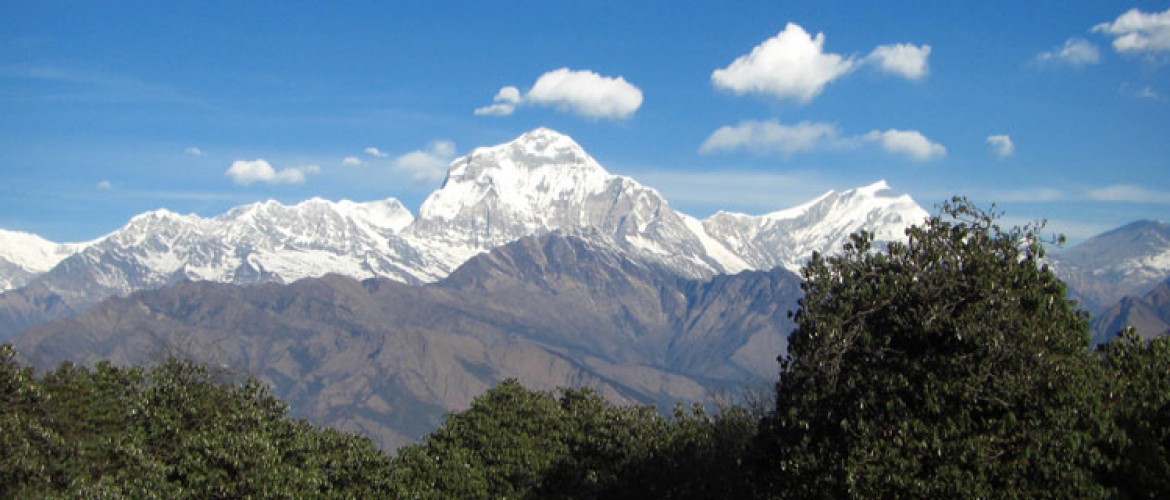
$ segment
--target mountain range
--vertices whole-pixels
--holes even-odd
[[[469,259],[520,238],[556,231],[592,240],[689,278],[781,267],[795,272],[812,251],[833,252],[856,230],[868,229],[886,241],[900,238],[906,226],[922,221],[928,214],[908,196],[892,196],[885,181],[843,192],[830,192],[799,206],[762,215],[719,212],[703,221],[677,211],[658,192],[627,177],[610,174],[569,137],[543,127],[524,134],[507,144],[476,149],[451,163],[446,181],[423,202],[417,218],[395,199],[361,203],[313,199],[289,207],[272,201],[238,207],[212,219],[158,210],[135,216],[127,225],[91,243],[64,245],[41,241],[34,245],[12,244],[0,248],[0,269],[14,269],[4,283],[24,285],[0,295],[0,340],[10,338],[27,327],[80,312],[104,299],[190,280],[240,284],[285,283],[335,272],[359,279],[382,277],[412,285],[440,280]]]
[[[797,206],[761,215],[718,212],[702,220],[674,210],[660,193],[628,177],[610,174],[567,135],[538,128],[504,144],[476,149],[450,163],[446,181],[426,199],[415,216],[394,198],[369,202],[309,200],[290,206],[271,201],[240,206],[211,219],[159,210],[137,215],[123,227],[91,242],[59,244],[25,233],[0,230],[0,341],[13,341],[26,359],[45,370],[62,361],[144,363],[175,354],[266,380],[297,416],[373,436],[384,449],[394,449],[437,427],[444,412],[460,408],[503,378],[516,377],[530,387],[592,386],[614,401],[657,403],[709,400],[713,393],[768,386],[774,378],[800,294],[798,269],[813,252],[834,253],[860,228],[874,233],[879,244],[904,238],[905,227],[922,222],[929,214],[907,195],[894,195],[884,181],[840,192],[831,191]],[[1050,255],[1050,264],[1070,286],[1070,295],[1094,314],[1094,340],[1105,341],[1122,325],[1137,324],[1149,335],[1163,334],[1170,323],[1170,225],[1142,220]]]
[[[746,386],[768,387],[792,324],[788,316],[800,294],[799,277],[782,268],[695,279],[681,277],[663,267],[582,238],[555,233],[523,238],[475,257],[439,282],[412,286],[384,278],[358,279],[334,274],[284,285],[273,283],[241,286],[205,281],[189,281],[108,300],[77,315],[28,329],[14,341],[27,361],[45,370],[66,359],[87,364],[103,359],[122,364],[154,362],[174,354],[265,380],[299,417],[372,436],[387,450],[412,442],[438,426],[445,411],[464,408],[473,397],[511,376],[534,388],[593,387],[613,401],[655,403],[667,409],[676,401],[705,401],[722,389],[736,394]]]

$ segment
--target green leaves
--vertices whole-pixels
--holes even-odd
[[[285,404],[269,395],[265,386],[254,381],[235,383],[203,366],[171,359],[150,369],[117,367],[101,362],[92,370],[65,364],[36,381],[31,370],[16,363],[10,346],[0,346],[0,445],[7,451],[0,460],[0,496],[165,497],[225,498],[234,497],[368,496],[387,493],[388,458],[376,450],[368,439],[317,428],[287,417]]]
[[[854,235],[838,256],[815,256],[803,270],[805,291],[778,384],[776,410],[765,424],[773,482],[795,496],[937,496],[1011,491],[1015,494],[1083,494],[1100,489],[1093,476],[1101,464],[1092,448],[1094,432],[1107,417],[1094,402],[1101,373],[1087,352],[1088,330],[1086,318],[1064,299],[1064,285],[1039,263],[1044,253],[1038,225],[1001,230],[996,217],[958,198],[941,206],[941,214],[907,230],[907,241],[876,250],[868,233]]]

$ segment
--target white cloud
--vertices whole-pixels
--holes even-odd
[[[522,102],[522,98],[519,89],[513,86],[506,86],[501,88],[493,99],[493,104],[476,109],[474,114],[478,116],[504,116],[511,115],[514,111],[516,106]]]
[[[717,87],[741,94],[752,92],[769,94],[806,103],[819,94],[828,83],[852,70],[855,65],[854,60],[837,54],[823,52],[824,34],[819,32],[814,38],[797,24],[789,23],[780,33],[753,48],[750,53],[737,58],[728,67],[715,70],[710,77]]]
[[[866,62],[876,65],[883,72],[900,76],[912,80],[922,79],[928,72],[928,64],[927,60],[932,48],[928,45],[916,46],[908,43],[884,45],[876,47],[866,58]]]
[[[1102,201],[1113,201],[1143,203],[1156,203],[1163,204],[1170,203],[1170,193],[1148,189],[1140,186],[1132,185],[1111,185],[1105,187],[1089,190],[1087,195],[1092,199]]]
[[[495,103],[490,105],[474,109],[474,114],[477,116],[507,116],[512,114],[515,110],[515,105],[504,103]]]
[[[96,188],[100,190],[107,190],[112,189],[113,185],[109,180],[101,180],[96,184]]]
[[[709,136],[700,147],[701,154],[724,150],[745,150],[761,153],[778,153],[786,155],[820,149],[835,149],[852,148],[863,142],[879,143],[888,152],[906,155],[917,161],[925,161],[945,157],[946,148],[931,141],[918,131],[907,131],[892,129],[881,131],[875,130],[863,135],[842,137],[835,124],[820,122],[803,122],[793,125],[783,124],[776,120],[764,121],[754,121],[748,120],[733,126],[725,126],[718,129]]]
[[[390,156],[376,147],[371,146],[364,149],[363,151],[367,154],[371,156],[382,158]]]
[[[837,142],[838,131],[835,125],[827,123],[803,122],[793,125],[782,124],[776,120],[769,121],[745,121],[733,126],[725,126],[718,129],[709,136],[700,147],[700,152],[707,153],[722,150],[745,149],[757,152],[778,152],[786,155],[833,145]]]
[[[343,159],[342,162],[344,165],[351,166],[357,166],[362,164],[362,160],[360,158],[353,156],[348,156]]]
[[[619,119],[628,118],[642,105],[643,97],[641,90],[629,83],[621,77],[611,78],[587,70],[575,71],[564,67],[546,73],[539,78],[525,96],[524,101],[570,110],[585,117]]]
[[[926,161],[946,156],[946,149],[942,145],[932,142],[920,132],[912,130],[906,131],[894,129],[883,131],[874,130],[862,136],[863,140],[879,142],[886,151],[894,153],[904,154],[916,161]]]
[[[1100,54],[1097,46],[1086,40],[1079,38],[1069,38],[1061,48],[1041,53],[1036,57],[1036,61],[1042,64],[1060,63],[1076,67],[1100,63]]]
[[[412,179],[418,183],[429,183],[441,180],[446,176],[447,168],[455,153],[455,146],[453,142],[448,140],[439,140],[431,143],[426,150],[418,150],[407,153],[397,158],[393,162],[395,168],[411,175]]]
[[[256,182],[262,182],[272,184],[284,183],[297,184],[305,182],[305,174],[315,173],[319,171],[319,167],[312,165],[286,168],[278,171],[264,159],[255,160],[240,160],[234,161],[225,174],[232,178],[233,182],[246,186]]]
[[[200,157],[204,155],[204,152],[198,147],[193,146],[185,149],[184,152],[191,156]]]
[[[1093,32],[1103,33],[1114,36],[1112,44],[1115,50],[1120,53],[1153,52],[1170,51],[1170,9],[1159,13],[1145,13],[1134,7],[1121,15],[1112,22],[1098,24],[1092,28]]]
[[[1015,151],[1015,146],[1009,135],[991,135],[986,138],[986,141],[991,148],[994,154],[1000,158],[1005,158],[1013,155]]]
[[[526,104],[541,105],[575,113],[588,118],[621,119],[629,118],[639,109],[643,101],[642,91],[622,77],[607,77],[588,70],[572,70],[568,68],[561,68],[541,74],[529,91],[522,96],[518,88],[511,86],[502,87],[493,99],[493,104],[476,109],[474,113],[479,116],[506,116],[512,114],[519,105]]]

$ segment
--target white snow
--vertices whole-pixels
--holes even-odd
[[[892,196],[885,181],[840,193],[832,191],[796,207],[760,215],[720,212],[702,221],[672,209],[659,192],[628,177],[610,174],[570,137],[542,127],[501,145],[477,148],[450,164],[446,181],[421,205],[417,219],[396,199],[362,202],[313,198],[288,207],[273,200],[236,207],[211,219],[159,210],[135,216],[122,228],[86,246],[61,246],[24,233],[0,232],[0,256],[64,287],[77,285],[69,279],[90,279],[114,294],[161,286],[180,278],[229,282],[284,281],[335,273],[361,278],[381,276],[414,283],[440,280],[472,257],[522,237],[556,231],[585,237],[692,277],[782,266],[796,271],[812,251],[836,252],[851,232],[862,228],[877,232],[879,239],[900,238],[905,226],[922,221],[927,213],[907,196]],[[52,267],[71,254],[79,254],[71,272],[80,276],[55,274]]]

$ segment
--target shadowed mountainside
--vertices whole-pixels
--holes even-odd
[[[465,408],[472,398],[504,379],[514,377],[530,387],[589,386],[614,401],[671,404],[679,400],[704,400],[716,391],[772,380],[791,323],[787,316],[799,294],[799,278],[787,270],[750,271],[704,281],[688,279],[583,238],[552,234],[520,240],[473,259],[439,283],[414,287],[385,279],[360,281],[337,275],[302,280],[289,285],[267,284],[244,286],[191,281],[107,301],[79,315],[30,329],[15,340],[18,348],[30,362],[45,369],[67,359],[88,364],[104,358],[117,363],[154,362],[174,353],[264,379],[292,408],[292,414],[339,428],[367,433],[389,450],[410,442],[438,426],[445,411]]]

